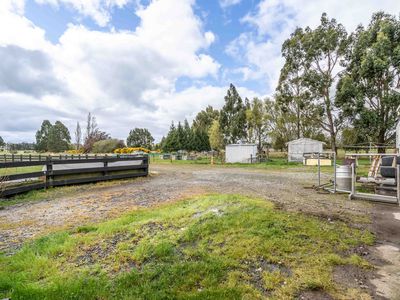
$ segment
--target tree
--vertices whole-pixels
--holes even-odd
[[[48,143],[49,133],[52,127],[52,125],[49,120],[44,120],[42,123],[40,130],[39,129],[36,133],[36,147],[37,151],[44,152],[48,151]]]
[[[184,129],[180,121],[179,120],[178,125],[176,131],[176,141],[175,148],[178,150],[186,150],[185,147],[186,145],[187,147],[187,143],[185,139],[185,134]]]
[[[202,152],[203,151],[207,151],[211,150],[210,145],[208,134],[204,131],[199,129],[195,129],[193,132],[193,134],[191,144],[194,151]]]
[[[187,150],[188,151],[192,151],[193,149],[191,142],[193,139],[193,131],[192,127],[190,127],[189,123],[186,118],[184,121],[183,132],[184,130],[184,142],[183,149]]]
[[[257,143],[258,147],[258,151],[261,152],[264,143],[265,143],[267,136],[268,126],[267,117],[267,113],[265,103],[258,98],[254,98],[252,102],[248,102],[246,113],[246,116],[248,125],[248,141],[252,143]]]
[[[210,128],[208,133],[210,146],[212,150],[220,151],[222,149],[224,145],[222,131],[221,133],[219,122],[218,120],[214,120]]]
[[[125,147],[125,145],[123,141],[122,140],[114,139],[106,139],[108,140],[103,140],[95,142],[93,145],[92,153],[111,153],[116,149]]]
[[[130,147],[141,147],[149,149],[153,148],[154,139],[148,129],[144,128],[136,128],[132,130],[131,130],[127,139],[127,145]]]
[[[75,133],[75,141],[76,149],[79,150],[80,148],[81,143],[82,139],[82,134],[80,124],[78,121],[76,126]]]
[[[198,113],[193,121],[193,125],[192,125],[194,129],[199,129],[208,132],[208,131],[212,124],[215,119],[216,121],[219,117],[219,111],[214,109],[211,105],[207,106],[205,110],[203,110]]]
[[[270,133],[271,142],[274,149],[282,151],[286,148],[286,143],[296,138],[296,123],[289,119],[291,117],[288,113],[281,109],[278,103],[270,99],[266,99],[265,104],[266,114],[268,122],[268,130]]]
[[[56,121],[54,125],[50,128],[48,135],[47,146],[47,150],[51,152],[62,152],[69,149],[69,147],[71,140],[70,134],[68,129],[62,122],[58,121]]]
[[[110,139],[110,135],[105,132],[99,130],[98,127],[95,116],[94,116],[89,112],[88,114],[86,128],[86,134],[84,143],[83,147],[85,153],[92,151],[93,145],[98,141]]]
[[[170,152],[179,150],[177,147],[177,137],[176,128],[173,121],[172,121],[169,132],[168,133],[162,146],[163,146],[163,151],[165,151]]]
[[[6,145],[2,137],[0,135],[0,147],[4,147]]]
[[[345,73],[338,84],[337,105],[343,109],[343,115],[349,118],[359,132],[380,145],[384,145],[394,139],[394,131],[397,119],[397,110],[400,105],[400,20],[393,16],[380,12],[373,15],[371,22],[367,28],[359,26],[356,31],[351,37],[352,45],[348,54],[348,60]],[[379,148],[380,152],[384,152],[385,148]]]
[[[321,16],[321,24],[314,30],[308,27],[304,30],[298,29],[293,33],[290,39],[286,41],[284,51],[291,51],[294,53],[298,63],[292,64],[286,72],[294,74],[300,69],[301,78],[296,83],[306,90],[313,105],[317,110],[314,115],[319,126],[329,133],[331,149],[336,152],[336,137],[339,130],[343,123],[335,103],[335,92],[334,85],[337,81],[342,70],[341,63],[345,56],[348,49],[349,41],[347,33],[343,25],[338,23],[335,19],[329,19],[325,13]],[[303,99],[303,92],[300,92],[301,99]]]
[[[312,102],[310,92],[305,81],[305,56],[302,47],[302,41],[304,37],[304,32],[300,27],[293,33],[291,38],[285,41],[282,47],[282,55],[285,59],[285,63],[281,71],[276,95],[276,99],[280,109],[289,116],[291,120],[295,123],[296,129],[296,137],[299,138],[304,137],[310,125],[315,125],[315,120],[319,117],[315,114],[318,112]]]
[[[232,83],[229,88],[225,97],[225,104],[220,112],[220,116],[219,121],[221,130],[223,134],[225,143],[236,143],[246,139],[246,110],[242,100],[235,87]]]

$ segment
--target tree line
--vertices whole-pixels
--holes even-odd
[[[274,95],[266,99],[242,99],[232,83],[227,92],[224,105],[220,111],[208,107],[197,115],[191,127],[185,120],[184,125],[171,125],[169,133],[162,141],[160,147],[165,150],[170,151],[181,149],[190,150],[219,150],[226,144],[242,142],[256,143],[260,151],[265,144],[270,144],[276,149],[284,149],[288,141],[298,138],[307,137],[325,141],[336,152],[338,146],[373,143],[382,146],[378,152],[386,150],[383,146],[392,143],[395,137],[395,127],[399,116],[400,98],[400,18],[382,12],[374,13],[368,26],[359,25],[355,31],[349,34],[343,25],[323,14],[319,26],[313,29],[309,27],[296,29],[282,45],[282,55],[285,61],[280,73],[279,81]]]

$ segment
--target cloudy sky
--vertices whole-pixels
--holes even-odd
[[[0,135],[8,142],[34,141],[34,135],[43,119],[60,120],[67,125],[72,133],[77,121],[84,122],[86,114],[90,111],[96,115],[100,128],[118,138],[125,139],[130,129],[137,127],[148,127],[157,139],[166,133],[172,120],[192,119],[198,111],[209,105],[220,108],[229,83],[234,83],[243,97],[265,96],[273,93],[282,62],[280,55],[281,44],[297,26],[316,26],[323,11],[343,23],[350,32],[360,23],[367,24],[373,12],[381,10],[398,15],[400,11],[400,0],[355,0],[349,1],[327,0],[97,0],[0,0]]]

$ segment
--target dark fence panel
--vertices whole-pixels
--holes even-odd
[[[37,166],[43,166],[45,169],[41,171],[0,176],[0,197],[8,197],[17,194],[33,190],[58,186],[95,182],[144,176],[148,175],[149,160],[147,156],[118,155],[110,156],[68,155],[55,156],[27,155],[4,155],[0,157],[0,169],[11,168]],[[130,162],[133,161],[141,161],[140,164],[113,166],[108,164],[118,162]],[[104,165],[95,167],[89,166],[80,168],[79,164],[101,163]],[[59,165],[67,165],[65,169],[57,169]],[[34,179],[30,182],[24,181],[26,179]],[[121,175],[120,172],[126,172]],[[87,176],[80,177],[84,174]]]

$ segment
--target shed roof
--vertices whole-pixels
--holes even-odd
[[[299,139],[293,140],[287,143],[286,144],[286,145],[291,144],[296,144],[313,143],[318,143],[325,144],[324,142],[308,138],[301,138]]]
[[[227,144],[229,145],[225,145],[228,146],[258,146],[255,144]]]

